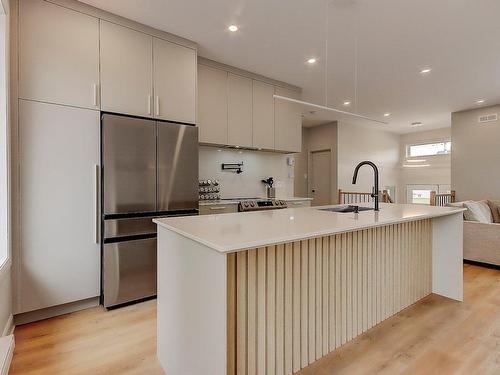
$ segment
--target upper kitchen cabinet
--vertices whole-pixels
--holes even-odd
[[[229,73],[228,78],[227,93],[228,99],[228,144],[231,145],[245,147],[252,147],[252,80],[244,77]]]
[[[153,37],[143,33],[105,21],[101,19],[100,58],[101,80],[101,108],[106,111],[150,117],[153,116]]]
[[[182,46],[157,38],[153,39],[154,72],[155,118],[194,124],[196,115],[196,75],[197,63],[196,50]]]
[[[301,114],[298,107],[295,104],[279,100],[275,100],[275,149],[279,151],[289,152],[292,153],[301,152],[302,134],[302,121]],[[295,99],[299,99],[299,95],[297,92],[279,87],[276,87],[275,92],[278,95]]]
[[[224,145],[228,144],[228,97],[227,93],[228,83],[228,72],[203,65],[198,65],[198,115],[199,139],[201,143],[207,143]]]
[[[98,85],[99,81],[99,19],[45,1],[37,0],[24,0],[19,2],[19,98],[68,105],[92,109],[99,109]]]
[[[274,121],[274,86],[253,79],[253,113],[252,117],[253,125],[253,147],[271,150],[274,149],[275,136]]]

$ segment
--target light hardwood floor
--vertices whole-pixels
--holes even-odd
[[[339,349],[298,373],[299,375],[364,374],[500,374],[500,271],[465,264],[464,269],[464,281],[465,303],[458,303],[439,296],[431,295],[383,322]],[[10,374],[159,374],[163,373],[155,357],[156,333],[156,301],[150,301],[109,312],[96,308],[18,327],[15,331],[16,347]]]

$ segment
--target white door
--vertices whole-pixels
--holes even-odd
[[[98,88],[99,80],[99,28],[98,19],[45,1],[35,0],[24,0],[19,2],[20,21],[19,26],[19,96],[22,98],[95,109],[99,108]]]
[[[228,109],[227,92],[227,86],[228,72],[203,65],[198,65],[198,111],[199,141],[203,143],[226,145],[228,140],[228,122],[227,113]]]
[[[101,85],[101,106],[103,110],[112,112],[151,117],[153,110],[153,74],[152,51],[153,37],[143,33],[105,21],[101,20],[100,55]]]
[[[280,151],[293,152],[300,152],[302,144],[302,120],[299,108],[295,104],[275,99],[275,149]],[[299,99],[298,93],[284,88],[276,87],[275,92],[277,95],[294,99]]]
[[[99,292],[100,258],[100,247],[98,243],[98,201],[99,127],[99,112],[91,110],[20,100],[19,112],[20,154],[21,241],[20,266],[17,285],[19,299],[16,314],[98,296]]]
[[[311,152],[311,180],[310,185],[313,199],[312,206],[327,205],[331,204],[331,150],[325,150],[323,151]]]
[[[196,103],[196,73],[197,75],[196,51],[190,48],[185,47],[157,38],[153,38],[154,84],[155,106],[155,118],[194,124],[195,123]]]
[[[253,147],[255,147],[270,150],[274,149],[275,130],[274,121],[274,86],[259,81],[253,80],[253,116],[252,114],[253,125],[252,130],[253,134]]]
[[[251,147],[252,145],[252,80],[247,78],[229,73],[228,76],[228,145]]]

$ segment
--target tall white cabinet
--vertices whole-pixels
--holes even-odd
[[[100,20],[100,58],[101,80],[101,106],[103,110],[112,112],[152,117],[153,113],[153,66],[152,62],[153,44],[153,37],[144,33],[106,21]]]
[[[98,87],[99,81],[99,22],[96,18],[55,5],[45,1],[35,0],[24,0],[19,2],[20,21],[19,26],[19,94],[21,98],[95,109],[99,107]]]
[[[18,198],[19,206],[13,208],[20,218],[12,224],[19,237],[15,244],[15,313],[18,314],[97,297],[100,293],[100,254],[98,202],[99,190],[100,110],[194,124],[196,120],[196,94],[197,60],[195,44],[174,36],[96,9],[75,1],[54,2],[41,0],[20,0],[18,19],[18,49],[11,52],[18,53],[18,90],[14,90],[13,101],[17,102],[18,138],[19,149],[17,155],[19,168],[13,167],[13,180],[19,181]]]
[[[23,291],[19,295],[17,314],[93,297],[99,296],[100,252],[98,233],[98,197],[99,179],[97,167],[99,163],[99,112],[65,106],[20,100],[19,107],[21,206],[21,249],[18,282]]]

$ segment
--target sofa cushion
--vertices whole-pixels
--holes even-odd
[[[500,201],[496,201],[488,200],[488,204],[492,212],[493,219],[494,223],[500,223]]]
[[[492,213],[489,206],[487,201],[474,201],[464,202],[464,207],[468,209],[468,210],[464,212],[465,219],[469,221],[475,221],[483,223],[493,223]]]

